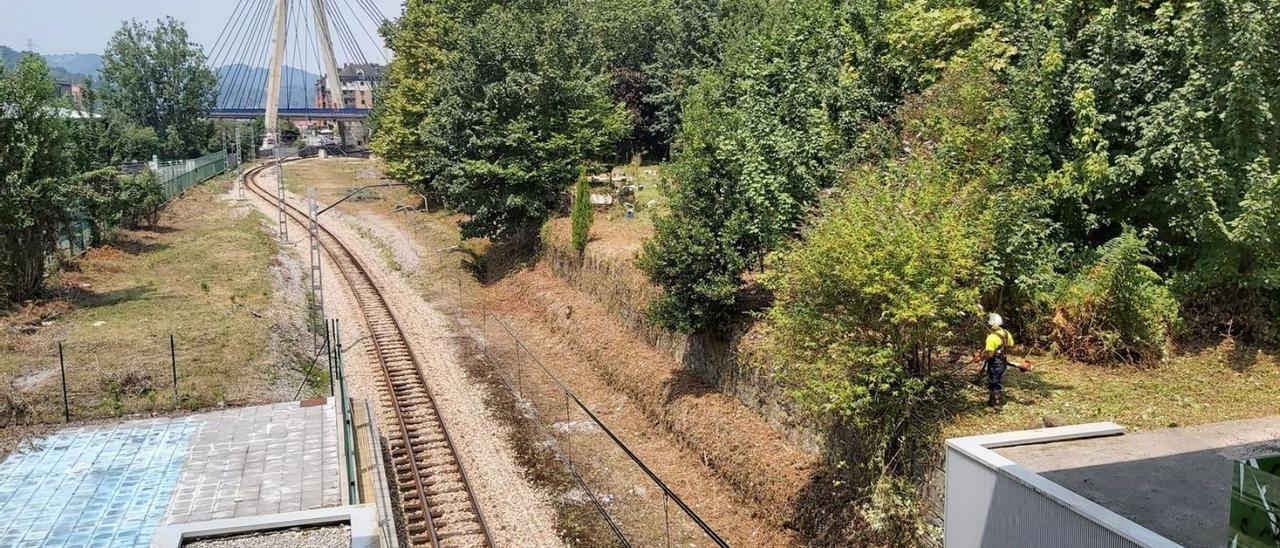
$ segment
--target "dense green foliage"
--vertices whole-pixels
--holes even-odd
[[[1153,271],[1168,280],[1192,323],[1270,338],[1277,307],[1276,185],[1277,127],[1277,25],[1274,2],[1223,1],[1096,4],[1059,0],[1042,4],[898,1],[825,3],[765,2],[734,20],[719,63],[700,80],[684,105],[683,133],[678,141],[670,218],[659,221],[659,235],[647,249],[645,266],[667,294],[652,310],[658,323],[691,331],[716,326],[730,318],[745,276],[763,255],[794,234],[818,195],[863,161],[902,146],[875,127],[907,96],[931,87],[957,54],[980,46],[993,78],[990,102],[1003,102],[1001,145],[1006,164],[995,190],[1002,193],[1003,222],[990,235],[998,243],[982,262],[984,305],[1005,311],[1025,328],[1041,332],[1064,281],[1091,264],[1094,249],[1119,235],[1125,225],[1146,232]],[[751,197],[779,207],[761,216]],[[770,74],[786,75],[785,85],[770,87]]]
[[[189,41],[186,29],[181,23],[171,18],[166,18],[149,27],[136,21],[127,21],[113,36],[104,54],[100,96],[109,114],[118,115],[136,124],[153,130],[160,142],[163,156],[179,158],[193,157],[205,152],[213,125],[202,118],[215,102],[217,78],[205,65],[205,55],[199,47]]]
[[[1126,229],[1123,233],[1099,248],[1097,261],[1070,277],[1066,277],[1051,303],[1055,308],[1048,337],[1060,351],[1075,358],[1088,361],[1136,360],[1149,361],[1166,358],[1170,331],[1178,324],[1178,304],[1160,278],[1148,265],[1154,261],[1144,241],[1131,229]]]
[[[3,177],[3,187],[0,191],[0,234],[4,235],[0,247],[0,296],[9,301],[27,297],[42,288],[45,276],[46,258],[53,248],[57,230],[62,223],[70,219],[75,193],[65,182],[68,167],[64,151],[67,129],[54,107],[58,104],[54,82],[49,78],[47,66],[38,56],[28,56],[19,61],[15,72],[0,70],[0,173]]]
[[[929,531],[914,521],[913,483],[920,478],[955,390],[938,355],[975,344],[982,312],[1000,311],[1021,339],[1094,362],[1162,360],[1173,334],[1227,332],[1261,341],[1280,338],[1280,22],[1280,0],[1122,1],[824,0],[679,0],[501,4],[459,0],[441,3],[412,2],[390,36],[397,55],[379,117],[378,149],[396,175],[439,193],[469,217],[468,235],[507,236],[539,224],[558,205],[578,166],[617,151],[671,156],[666,206],[638,263],[663,290],[649,312],[656,324],[687,332],[719,329],[741,317],[749,294],[771,293],[775,301],[763,315],[775,373],[798,401],[851,435],[836,449],[854,480],[847,485],[858,510],[844,541],[873,544],[911,543]]]
[[[441,52],[426,81],[411,80],[413,69],[393,67],[402,61],[398,54],[390,74],[389,104],[380,110],[378,149],[387,153],[394,171],[428,191],[440,193],[452,207],[470,216],[462,226],[465,235],[502,238],[535,233],[556,207],[565,188],[576,176],[581,165],[601,158],[624,132],[624,111],[609,100],[606,80],[585,37],[581,19],[565,6],[528,1],[488,5],[482,1],[458,6],[411,3],[391,42],[397,52],[423,48]],[[449,29],[445,32],[414,32],[405,27],[411,20],[432,28]],[[424,44],[401,38],[423,36]],[[415,118],[418,125],[402,126]],[[401,149],[408,143],[413,151]]]
[[[582,14],[609,78],[612,98],[625,107],[629,115],[630,134],[620,142],[619,152],[624,156],[640,155],[646,157],[667,158],[679,125],[680,108],[689,88],[697,79],[700,72],[714,65],[719,55],[719,46],[722,41],[720,22],[736,4],[719,0],[658,0],[646,3],[630,0],[575,1],[573,9]]]
[[[585,251],[594,217],[594,208],[590,201],[591,193],[591,187],[585,173],[580,176],[576,185],[571,212],[572,234],[572,245],[580,254]]]
[[[734,313],[744,274],[759,265],[764,255],[796,232],[823,190],[835,185],[844,169],[866,154],[866,129],[887,114],[899,94],[933,78],[939,57],[972,35],[971,11],[949,12],[938,21],[877,11],[872,4],[851,3],[846,10],[834,10],[829,2],[827,1],[762,2],[736,11],[724,24],[735,30],[721,52],[721,62],[695,84],[683,106],[683,124],[672,172],[670,215],[657,219],[657,237],[646,246],[641,265],[667,291],[653,306],[651,317],[661,325],[687,332],[723,325]],[[940,43],[928,51],[917,51],[925,35]],[[878,34],[890,20],[903,23],[893,34]]]
[[[0,172],[4,176],[0,197],[0,303],[29,297],[42,290],[49,263],[48,259],[64,224],[81,217],[89,222],[92,241],[98,244],[109,230],[150,217],[163,201],[162,191],[153,174],[124,175],[114,168],[95,169],[119,161],[138,139],[124,131],[116,131],[116,127],[137,128],[114,119],[68,119],[59,115],[71,106],[56,96],[56,89],[45,62],[37,56],[26,56],[12,73],[0,69]]]

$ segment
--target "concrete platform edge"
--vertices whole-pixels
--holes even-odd
[[[351,526],[352,548],[379,548],[381,544],[378,534],[376,511],[372,505],[360,505],[324,508],[268,515],[223,519],[166,526],[159,528],[152,540],[151,548],[181,548],[183,541],[198,538],[265,531],[312,525],[347,523]]]
[[[1180,545],[1048,479],[1017,464],[992,450],[996,448],[1107,436],[1124,435],[1124,427],[1111,422],[1094,423],[948,439],[946,443],[948,450],[957,453],[947,457],[962,456],[997,474],[1002,474],[1089,520],[1140,546],[1166,548],[1174,548]],[[952,500],[949,495],[945,502],[949,514]],[[946,522],[953,521],[948,515]]]

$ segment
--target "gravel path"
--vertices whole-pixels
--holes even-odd
[[[504,426],[485,408],[483,387],[471,383],[460,360],[460,350],[447,313],[427,303],[398,272],[389,272],[377,249],[350,227],[344,213],[336,209],[326,213],[323,223],[353,251],[393,308],[422,363],[424,375],[430,383],[442,416],[453,438],[497,546],[564,546],[555,531],[555,513],[545,494],[529,484],[512,450],[504,443]],[[340,318],[349,382],[355,396],[379,402],[380,374],[365,356],[368,337],[353,297],[337,275],[332,263],[326,258],[325,296],[328,316]],[[305,227],[292,223],[288,233],[303,253],[307,241]],[[245,194],[271,218],[275,218],[274,206],[249,192]],[[269,169],[259,177],[265,188],[274,188],[274,179]],[[387,425],[393,423],[389,410],[379,406],[380,424]],[[288,196],[295,205],[302,206],[302,200],[295,196]],[[426,251],[414,246],[418,257],[426,257]]]
[[[223,537],[212,539],[191,541],[183,543],[183,548],[347,548],[352,544],[349,524],[329,526],[300,528]]]

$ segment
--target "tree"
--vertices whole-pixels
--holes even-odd
[[[423,96],[387,109],[380,127],[393,122],[397,127],[379,130],[389,134],[379,147],[424,190],[442,193],[450,206],[469,216],[462,224],[463,235],[502,239],[534,233],[556,208],[567,184],[575,178],[581,165],[595,165],[624,132],[624,112],[607,97],[608,82],[583,35],[582,20],[564,6],[530,0],[461,9],[450,16],[468,19],[438,19],[442,14],[401,22],[394,35],[393,45],[413,47],[400,37],[436,34],[405,25],[425,25],[450,29],[450,38],[435,43],[445,51],[424,81],[407,74],[398,86],[411,83]],[[418,125],[405,128],[398,125],[416,121]]]
[[[623,154],[637,153],[666,159],[679,125],[679,105],[698,72],[711,66],[718,57],[721,31],[720,24],[725,12],[737,3],[718,0],[658,0],[650,2],[637,2],[633,0],[586,1],[575,2],[574,9],[583,14],[598,55],[610,77],[610,92],[613,99],[625,107],[629,115],[630,134],[621,144]]]
[[[436,82],[436,70],[444,63],[444,51],[455,35],[451,30],[460,14],[439,3],[413,0],[406,3],[404,12],[398,20],[383,29],[390,47],[395,53],[388,67],[384,83],[375,102],[371,123],[373,137],[370,148],[385,161],[388,174],[403,181],[426,186],[440,169],[425,152],[426,146],[421,128],[431,106],[431,91]]]
[[[203,153],[213,126],[202,118],[215,103],[216,75],[205,66],[206,58],[200,47],[189,41],[186,29],[182,23],[172,18],[164,18],[151,27],[132,20],[124,23],[111,39],[104,55],[99,94],[109,114],[117,114],[129,121],[154,130],[166,155],[186,157]]]
[[[822,1],[771,4],[768,12],[741,16],[738,26],[757,29],[740,34],[725,49],[721,65],[704,76],[690,91],[682,107],[683,124],[672,172],[669,214],[656,219],[656,238],[646,243],[640,265],[665,291],[651,306],[650,316],[660,325],[682,331],[697,331],[721,325],[732,315],[744,272],[760,263],[766,253],[795,232],[798,223],[818,197],[818,191],[835,183],[843,142],[827,106],[837,91],[841,54],[835,36],[838,14]]]
[[[58,101],[54,81],[50,78],[46,62],[31,54],[20,61],[15,71],[9,72],[0,68],[0,174],[3,178],[0,195],[0,296],[9,301],[31,297],[43,287],[48,254],[54,249],[59,226],[70,219],[76,193],[67,180],[69,165],[65,156],[66,123],[57,116]]]
[[[591,196],[591,187],[585,172],[579,176],[576,186],[571,215],[572,225],[572,244],[579,254],[584,252],[589,238],[590,230],[594,217],[594,210],[590,200]]]

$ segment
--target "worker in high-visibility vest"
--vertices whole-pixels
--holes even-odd
[[[1014,346],[1014,341],[1011,333],[1002,327],[1003,319],[999,314],[993,313],[988,316],[989,331],[985,340],[984,350],[975,357],[975,361],[981,360],[984,365],[989,390],[988,407],[998,408],[1004,404],[1003,377],[1008,367],[1012,365],[1023,372],[1030,372],[1033,368],[1029,360],[1024,360],[1023,364],[1012,363],[1008,358],[1008,353]]]

